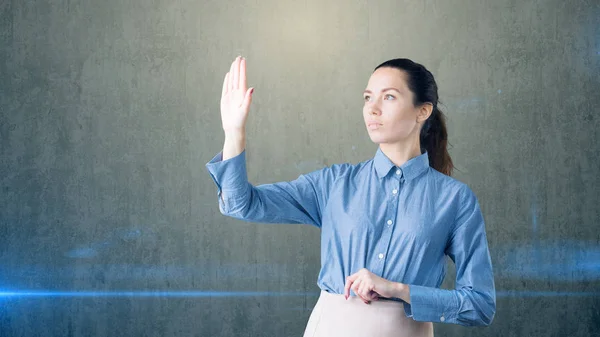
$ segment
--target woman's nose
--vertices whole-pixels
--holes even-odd
[[[370,110],[370,114],[373,115],[380,115],[381,111],[376,107],[372,107]]]

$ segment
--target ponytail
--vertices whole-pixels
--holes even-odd
[[[442,173],[451,176],[454,166],[447,149],[448,140],[446,125],[446,118],[442,112],[435,104],[431,115],[426,121],[421,129],[420,137],[421,149],[427,151],[430,166]]]

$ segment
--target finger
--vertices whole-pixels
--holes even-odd
[[[222,97],[223,97],[227,94],[228,90],[228,79],[229,73],[226,73],[226,74],[224,78],[222,92]]]
[[[370,301],[377,301],[379,298],[379,294],[375,291],[372,289],[367,289],[366,292],[366,298]]]
[[[357,296],[361,296],[358,293],[358,287],[360,286],[361,280],[359,279],[355,280],[354,280],[350,288]]]
[[[239,87],[239,78],[240,68],[239,70],[240,62],[240,57],[238,56],[235,61],[234,64],[233,88],[236,89],[240,88]]]
[[[362,280],[360,279],[356,279],[351,287],[354,292],[363,302],[368,303],[367,299],[364,297],[360,290],[361,284],[362,284]]]
[[[344,292],[346,299],[350,296],[350,290],[353,283],[355,279],[355,275],[351,275],[346,278],[346,282],[344,290]]]
[[[234,87],[233,81],[235,65],[236,61],[234,60],[231,65],[230,67],[228,83],[229,92],[233,91]]]
[[[371,290],[372,288],[369,281],[365,279],[363,279],[360,286],[358,290],[361,297],[367,305],[368,304],[370,303],[372,298],[370,289]]]
[[[370,299],[368,292],[368,285],[366,281],[362,281],[358,289],[358,293],[365,303],[369,303]]]
[[[378,300],[378,295],[372,291],[366,291],[364,295],[363,295],[366,300],[370,303],[370,302]]]
[[[358,290],[358,295],[359,293],[361,297],[366,298],[367,293],[366,292],[366,281],[361,281],[361,283],[357,290]]]
[[[246,71],[246,62],[245,58],[242,58],[240,62],[240,73],[239,84],[239,88],[243,90],[246,90],[247,86]]]
[[[370,294],[370,300],[375,301],[377,301],[379,298],[379,294],[376,292],[375,291],[371,291]]]
[[[350,291],[353,281],[347,279],[346,284],[344,290],[344,295],[347,300],[350,295]]]

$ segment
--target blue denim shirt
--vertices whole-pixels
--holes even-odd
[[[496,301],[494,280],[484,221],[477,198],[467,185],[430,167],[427,152],[415,157],[398,168],[379,148],[374,158],[357,164],[337,164],[303,175],[292,181],[253,186],[247,179],[245,152],[222,162],[222,153],[217,154],[206,166],[217,187],[218,202],[221,213],[241,220],[266,223],[311,224],[321,229],[321,269],[317,280],[320,289],[337,294],[343,294],[346,277],[364,268],[387,280],[408,284],[410,289],[410,304],[403,302],[407,316],[417,321],[452,323],[463,325],[489,325],[495,314]],[[455,290],[439,289],[446,274],[446,254],[454,261],[456,268],[456,286]]]

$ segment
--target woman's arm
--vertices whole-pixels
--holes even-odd
[[[242,153],[245,149],[246,141],[245,130],[239,130],[241,131],[226,133],[225,136],[225,140],[224,142],[222,160],[227,160],[231,158],[235,157]]]
[[[240,154],[227,160],[222,160],[222,153],[217,154],[206,166],[217,187],[217,194],[219,198],[219,208],[222,214],[246,221],[269,223],[283,223],[312,224],[321,227],[321,210],[327,198],[328,188],[341,165],[334,165],[330,168],[325,168],[307,174],[303,174],[293,181],[259,185],[254,187],[247,179],[246,162],[246,150]]]
[[[456,268],[456,279],[455,290],[450,290],[414,285],[409,285],[410,306],[406,303],[407,315],[418,321],[427,321],[451,323],[467,326],[485,326],[490,325],[495,315],[496,305],[495,286],[491,261],[485,229],[484,219],[481,213],[479,204],[472,190],[465,185],[461,197],[460,208],[456,218],[455,225],[446,247],[446,254],[454,261]]]
[[[326,168],[305,175],[301,175],[294,181],[254,186],[248,182],[246,166],[245,135],[245,127],[254,88],[248,89],[246,82],[246,61],[239,56],[232,64],[229,72],[225,75],[220,106],[222,123],[225,134],[225,141],[222,152],[216,155],[206,166],[218,189],[219,207],[222,214],[248,221],[272,223],[300,223],[313,224],[320,227],[321,221],[321,205],[326,197],[328,183],[331,181],[333,170]]]

